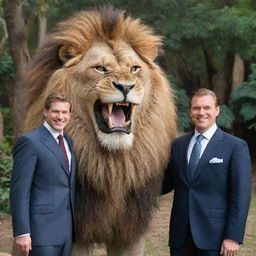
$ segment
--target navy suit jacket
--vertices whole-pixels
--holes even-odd
[[[70,209],[73,215],[74,206],[75,174],[75,156],[72,147],[71,141],[66,135],[65,137],[69,145],[71,153],[71,170],[70,174],[66,165],[64,155],[55,139],[47,129],[42,124],[42,126],[20,137],[17,141],[14,151],[14,162],[12,175],[10,192],[14,237],[27,233],[31,234],[33,246],[40,246],[59,245],[64,243],[67,237],[67,232],[73,232],[67,228],[68,223],[72,223],[72,218],[70,214]]]
[[[189,227],[190,227],[194,241],[197,247],[204,250],[219,249],[223,239],[230,239],[241,243],[243,239],[247,215],[250,201],[251,187],[251,163],[247,143],[240,139],[224,132],[218,128],[208,144],[201,158],[197,167],[195,176],[193,180],[189,180],[187,157],[187,151],[193,132],[177,139],[173,143],[169,165],[165,174],[163,185],[163,193],[167,193],[174,189],[174,194],[173,205],[171,215],[169,237],[169,245],[174,248],[178,248],[184,244]],[[218,157],[218,161],[210,160]]]

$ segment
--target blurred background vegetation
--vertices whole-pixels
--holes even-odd
[[[124,9],[128,15],[141,19],[147,24],[153,27],[157,33],[164,37],[164,53],[156,60],[167,74],[175,93],[179,120],[179,128],[181,133],[188,131],[192,128],[187,111],[188,107],[188,98],[194,89],[202,87],[210,88],[216,92],[220,100],[221,106],[221,113],[218,119],[218,124],[225,130],[245,139],[249,145],[252,158],[255,161],[256,143],[256,24],[256,0],[188,0],[184,1],[176,0],[114,0],[110,1],[90,0],[0,0],[0,187],[0,211],[8,211],[8,192],[12,160],[11,156],[13,141],[20,135],[23,121],[26,113],[26,98],[28,89],[23,80],[24,75],[29,68],[36,49],[41,43],[47,33],[52,32],[57,22],[67,18],[78,11],[101,5],[102,3],[109,2],[118,8]]]

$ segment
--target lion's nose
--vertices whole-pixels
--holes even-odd
[[[126,96],[133,87],[134,89],[135,84],[125,84],[117,83],[113,81],[114,82],[112,82],[115,87],[122,92],[125,97],[126,97]]]

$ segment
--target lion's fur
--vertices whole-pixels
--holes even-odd
[[[44,101],[51,92],[57,91],[67,94],[72,102],[72,118],[65,131],[72,137],[78,164],[77,187],[77,210],[76,214],[78,239],[83,243],[89,246],[96,242],[112,245],[125,246],[135,241],[146,229],[159,195],[160,189],[161,176],[168,159],[170,143],[176,135],[176,117],[173,96],[165,75],[154,62],[159,52],[162,42],[161,37],[154,35],[153,30],[142,23],[129,17],[125,17],[123,12],[114,10],[108,7],[102,10],[97,10],[82,12],[59,24],[55,33],[49,36],[48,40],[37,53],[33,67],[28,77],[28,82],[31,88],[31,94],[28,113],[26,120],[26,130],[30,130],[40,125],[43,120]],[[127,46],[139,56],[145,67],[143,78],[144,84],[144,96],[141,104],[137,106],[133,119],[132,132],[134,137],[132,147],[127,149],[111,149],[103,147],[97,138],[93,121],[91,117],[93,110],[92,102],[97,98],[95,79],[85,72],[82,65],[84,57],[91,48],[95,46],[100,51],[103,44],[112,49],[115,57],[120,60]],[[122,80],[127,78],[123,72],[118,72],[114,75]],[[62,53],[62,60],[58,57]]]

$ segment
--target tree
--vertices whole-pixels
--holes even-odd
[[[0,18],[0,26],[2,27],[3,33],[2,39],[0,41],[0,50],[1,52],[5,44],[7,39],[8,39],[8,34],[5,20],[1,17]]]
[[[178,82],[184,86],[188,92],[199,87],[207,87],[214,90],[218,95],[222,104],[229,105],[229,96],[232,88],[233,80],[233,72],[235,61],[235,56],[239,55],[243,61],[251,61],[256,52],[256,28],[255,19],[256,17],[254,1],[221,1],[209,0],[205,1],[195,0],[180,1],[176,0],[152,0],[148,6],[153,6],[154,10],[158,17],[148,16],[148,20],[160,33],[164,35],[166,44],[166,57],[163,62],[167,70],[175,76]],[[239,77],[239,81],[244,80],[244,77]],[[241,72],[241,76],[243,76],[245,72]]]
[[[233,90],[231,94],[232,106],[232,107],[234,111],[238,116],[241,120],[242,123],[245,124],[248,129],[252,129],[256,131],[256,64],[255,64],[251,67],[253,72],[249,75],[248,80],[242,83]]]
[[[20,135],[22,128],[22,124],[25,116],[26,110],[26,106],[25,106],[28,89],[25,84],[24,79],[26,73],[30,65],[31,59],[27,44],[28,35],[27,34],[27,27],[24,20],[22,12],[22,6],[21,1],[12,0],[6,1],[3,2],[5,20],[6,20],[9,37],[9,45],[12,58],[14,62],[14,66],[16,77],[15,81],[13,85],[13,92],[11,102],[12,117],[13,131],[14,136]],[[19,42],[19,44],[16,43]]]
[[[3,7],[4,17],[7,27],[9,38],[9,47],[12,58],[13,59],[15,75],[15,80],[12,86],[12,96],[10,100],[11,111],[12,113],[12,123],[13,135],[16,137],[20,135],[22,131],[22,126],[26,113],[26,106],[28,91],[29,90],[24,79],[31,64],[31,55],[28,44],[29,34],[36,16],[38,19],[38,43],[39,45],[42,41],[46,31],[46,21],[45,16],[47,8],[47,0],[41,0],[35,1],[36,5],[35,6],[31,5],[32,9],[29,18],[25,21],[23,7],[24,1],[18,0],[3,0],[2,5]]]
[[[158,60],[168,74],[173,76],[179,88],[184,89],[188,95],[196,88],[205,87],[212,89],[216,92],[225,108],[226,113],[230,113],[229,107],[231,90],[244,80],[249,73],[250,62],[255,62],[256,50],[256,3],[252,0],[226,0],[222,1],[214,0],[188,0],[184,1],[176,0],[142,0],[138,2],[134,0],[111,0],[114,6],[125,10],[133,16],[142,18],[144,22],[154,27],[156,31],[164,36],[164,55]],[[66,18],[77,11],[102,4],[105,0],[89,0],[85,1],[75,0],[71,1],[57,0],[2,0],[4,5],[4,15],[9,34],[9,46],[14,63],[16,78],[12,88],[13,94],[11,102],[14,135],[18,136],[25,113],[22,113],[16,109],[24,109],[27,88],[22,79],[30,65],[31,59],[35,48],[39,45],[48,25],[48,31],[51,31],[57,22]],[[12,24],[12,20],[21,20]],[[0,77],[0,84],[4,90],[6,86],[2,86]]]

